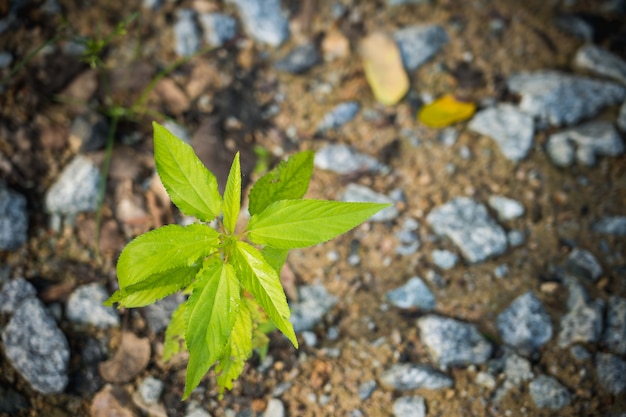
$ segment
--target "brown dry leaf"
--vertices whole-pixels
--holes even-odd
[[[363,60],[365,75],[376,99],[383,104],[388,105],[393,105],[399,102],[406,94],[409,88],[409,80],[404,68],[399,50],[394,40],[390,37],[382,33],[373,33],[363,40],[361,47],[361,53]]]
[[[125,383],[130,381],[145,369],[150,359],[151,354],[150,343],[147,338],[138,338],[134,333],[128,332],[123,332],[121,343],[113,358],[105,362],[99,364],[99,372],[103,379],[108,382],[119,383]]]
[[[138,414],[133,410],[129,394],[121,387],[106,384],[94,397],[90,409],[90,417],[136,417]]]

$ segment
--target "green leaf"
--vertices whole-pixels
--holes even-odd
[[[245,363],[252,353],[252,321],[250,312],[245,303],[241,303],[238,316],[230,336],[229,341],[215,370],[217,377],[217,382],[220,389],[220,395],[222,395],[225,388],[232,389],[233,384],[233,380],[237,379],[243,370]]]
[[[162,360],[165,362],[169,361],[172,357],[186,350],[186,346],[184,338],[185,328],[185,311],[187,303],[183,301],[173,313],[170,322],[166,329],[163,348]]]
[[[285,249],[306,247],[327,241],[350,230],[391,204],[344,202],[318,200],[281,200],[270,205],[260,214],[252,216],[248,225],[249,232],[248,237],[254,243]]]
[[[223,220],[226,230],[232,234],[234,231],[238,218],[241,205],[241,180],[240,157],[239,151],[237,152],[233,161],[228,178],[224,194],[223,215]]]
[[[303,197],[307,191],[313,170],[314,152],[310,151],[306,151],[295,154],[285,161],[282,161],[278,166],[258,180],[250,191],[249,198],[249,214],[254,215],[260,213],[268,206],[272,203],[280,200],[293,199],[299,199]]]
[[[155,274],[174,269],[192,267],[200,257],[207,255],[216,250],[219,243],[219,236],[217,232],[208,226],[199,224],[193,224],[188,226],[170,225],[159,228],[146,233],[134,239],[125,247],[120,256],[117,265],[117,272],[120,290],[124,291],[129,286],[139,283]]]
[[[187,370],[186,384],[183,399],[187,397],[198,385],[207,371],[221,356],[227,343],[238,315],[241,291],[233,266],[228,264],[220,263],[201,271],[198,279],[194,285],[194,290],[187,302],[185,326],[185,338],[190,355]]]
[[[254,296],[256,300],[276,326],[292,343],[297,348],[298,344],[293,327],[289,320],[290,314],[290,310],[278,275],[274,268],[267,263],[259,251],[250,245],[242,241],[237,241],[234,246],[233,255],[236,265],[240,272],[241,283],[246,290]]]
[[[195,154],[191,146],[179,139],[158,123],[153,122],[154,132],[154,147],[156,168],[163,184],[173,202],[184,214],[193,216],[205,222],[211,221],[220,213],[221,203],[216,177],[206,168]]]
[[[283,249],[275,248],[270,246],[266,246],[262,248],[261,253],[266,261],[277,273],[280,276],[281,271],[287,259],[289,249]]]
[[[135,284],[127,286],[122,289],[115,292],[105,303],[105,305],[111,305],[116,302],[125,307],[140,307],[145,306],[174,293],[190,284],[201,267],[199,262],[189,267],[176,268],[156,273]]]

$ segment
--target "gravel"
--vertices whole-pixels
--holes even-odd
[[[601,277],[603,272],[602,267],[594,255],[590,252],[584,249],[574,248],[565,261],[565,268],[569,274],[577,277],[595,282]]]
[[[95,211],[98,203],[99,187],[101,176],[99,171],[91,160],[85,156],[79,155],[72,160],[63,170],[55,183],[51,186],[46,195],[45,202],[47,212],[65,215],[75,215],[80,212],[91,211]]]
[[[324,132],[331,129],[338,129],[353,119],[357,114],[360,108],[359,102],[353,101],[347,101],[349,102],[344,102],[337,105],[329,112],[324,115],[317,127],[318,132]],[[336,146],[344,146],[342,145],[333,145]]]
[[[559,410],[566,406],[570,403],[572,398],[571,394],[561,383],[551,376],[540,375],[529,384],[529,391],[532,399],[538,408],[544,408],[552,410]]]
[[[305,44],[295,47],[282,58],[275,62],[274,66],[277,70],[293,74],[301,74],[306,72],[320,62],[320,56],[314,43],[307,42]]]
[[[467,261],[471,263],[479,263],[490,257],[502,254],[507,248],[507,237],[503,229],[494,221],[490,218],[485,207],[481,204],[467,197],[457,197],[447,203],[436,208],[428,214],[427,221],[438,235],[449,237],[456,244]]]
[[[626,84],[626,62],[622,58],[599,46],[591,44],[586,44],[579,48],[574,58],[574,65],[578,67],[603,77],[611,78],[623,84]]]
[[[222,13],[200,13],[198,17],[199,22],[202,27],[205,41],[211,46],[220,47],[233,39],[237,36],[237,22],[233,17]]]
[[[314,164],[317,168],[334,172],[341,175],[350,175],[362,173],[383,173],[387,168],[376,159],[368,155],[358,152],[353,148],[349,146],[341,144],[330,144],[323,147],[316,152],[314,159]]]
[[[626,236],[626,216],[608,216],[601,219],[594,224],[592,230],[596,233],[612,235],[619,236]]]
[[[177,19],[174,27],[175,49],[176,52],[179,56],[186,57],[190,56],[197,52],[200,48],[201,42],[201,33],[195,21],[195,11],[188,9],[179,9],[176,13]]]
[[[419,309],[428,311],[434,309],[436,301],[433,293],[423,281],[418,277],[413,277],[408,280],[406,284],[391,291],[387,292],[386,297],[389,302],[396,307],[404,309]]]
[[[612,123],[601,120],[588,122],[574,128],[550,135],[546,146],[546,150],[550,158],[555,165],[563,167],[571,166],[575,160],[582,165],[593,166],[597,163],[597,156],[618,156],[624,153],[624,144],[620,135]]]
[[[24,300],[36,296],[36,288],[29,282],[22,278],[17,278],[5,283],[1,286],[0,295],[0,313],[13,313]]]
[[[395,40],[398,45],[405,69],[410,72],[415,70],[434,56],[449,40],[448,36],[443,27],[436,25],[413,25],[397,30],[393,35]]]
[[[394,401],[393,405],[392,410],[394,417],[426,417],[426,406],[424,398],[417,396],[411,396],[409,397],[401,397]]]
[[[494,139],[498,145],[503,155],[508,159],[516,162],[520,161],[526,157],[531,149],[533,144],[534,126],[533,118],[512,105],[504,103],[492,108],[488,108],[477,113],[472,119],[468,126],[472,130]]]
[[[596,363],[598,379],[602,387],[610,393],[614,395],[618,395],[626,392],[626,361],[615,355],[606,353],[598,353],[596,356]]]
[[[9,362],[31,386],[35,390],[43,394],[51,394],[63,392],[68,382],[68,366],[70,355],[68,341],[53,319],[51,314],[37,298],[29,297],[18,306],[2,333],[5,355]]]
[[[538,119],[543,124],[547,123],[554,126],[571,125],[595,115],[604,107],[621,103],[626,96],[626,89],[620,85],[587,77],[549,70],[542,70],[533,72],[520,72],[509,77],[507,81],[508,88],[513,92],[521,95],[520,109]]]
[[[474,325],[461,322],[457,320],[433,315],[428,315],[418,319],[418,325],[422,342],[427,346],[433,360],[437,362],[442,369],[452,366],[466,366],[472,364],[481,364],[488,360],[492,352],[492,346],[477,330]]]
[[[258,41],[269,45],[275,47],[279,46],[288,39],[289,35],[288,21],[283,14],[280,0],[229,0],[226,2],[235,4],[238,10],[245,29],[251,37]]]
[[[67,302],[66,313],[69,320],[74,323],[91,325],[100,328],[106,328],[119,326],[120,322],[119,316],[113,307],[103,305],[103,302],[109,298],[109,294],[104,286],[98,283],[93,283],[78,287],[70,296]]]
[[[498,195],[493,195],[489,197],[488,203],[491,208],[497,212],[498,218],[499,220],[504,221],[511,220],[519,217],[523,215],[525,210],[523,205],[517,201],[513,199]]]
[[[398,364],[394,365],[389,369],[383,372],[380,379],[382,385],[403,391],[412,390],[421,388],[433,390],[452,387],[454,382],[450,377],[428,366],[419,364],[406,364]]]
[[[553,331],[550,317],[541,303],[532,291],[528,291],[514,300],[497,318],[497,326],[503,341],[514,348],[523,355],[529,356],[536,352],[546,343],[552,338]]]
[[[299,294],[300,298],[299,302],[291,304],[291,316],[290,320],[293,326],[295,332],[301,332],[307,330],[311,330],[335,304],[338,300],[333,295],[329,294],[324,286],[317,284],[318,285],[303,286],[299,288]]]
[[[28,217],[25,197],[18,193],[7,188],[4,184],[0,182],[0,250],[11,250],[19,248],[26,242],[28,229]]]
[[[369,220],[381,222],[394,220],[399,214],[398,209],[393,205],[394,201],[390,198],[383,194],[378,193],[365,186],[352,183],[348,184],[341,197],[341,201],[352,202],[363,202],[382,203],[384,204],[391,203],[392,205],[382,210],[371,216]]]
[[[618,296],[609,297],[606,315],[606,324],[602,341],[608,349],[617,354],[626,355],[626,299]]]

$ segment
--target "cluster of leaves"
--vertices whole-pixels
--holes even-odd
[[[296,154],[259,179],[249,193],[250,220],[244,230],[237,230],[241,204],[241,178],[239,154],[235,156],[228,178],[223,197],[219,193],[216,177],[198,160],[192,148],[158,124],[154,123],[155,160],[158,173],[173,202],[185,214],[194,216],[202,222],[186,226],[168,225],[148,232],[131,241],[122,252],[117,265],[119,288],[106,303],[128,307],[142,307],[182,289],[189,297],[174,313],[165,335],[164,360],[186,349],[190,352],[183,399],[188,396],[214,363],[220,394],[238,378],[253,350],[269,343],[261,327],[269,319],[297,348],[298,344],[290,318],[290,310],[278,276],[290,249],[306,247],[327,241],[355,227],[388,205],[371,203],[355,203],[304,199],[313,170],[313,152],[304,152]],[[217,224],[217,230],[206,223],[214,220]]]

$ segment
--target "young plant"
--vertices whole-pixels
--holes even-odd
[[[189,297],[173,314],[165,335],[163,358],[167,360],[185,349],[190,351],[183,399],[188,397],[214,363],[217,382],[221,396],[225,388],[231,389],[254,349],[268,345],[264,331],[268,320],[287,337],[297,349],[298,344],[290,318],[290,310],[278,276],[290,249],[306,247],[327,241],[355,227],[383,208],[386,204],[342,202],[304,199],[313,170],[313,151],[296,154],[259,179],[250,192],[249,201],[250,220],[245,228],[237,230],[241,201],[241,178],[239,154],[235,155],[223,196],[219,195],[216,177],[204,166],[190,147],[159,124],[153,122],[156,169],[174,204],[184,213],[195,217],[202,222],[186,226],[168,225],[148,232],[131,241],[122,252],[117,264],[119,288],[106,303],[128,307],[142,307],[182,289]],[[206,223],[217,220],[217,230]]]

